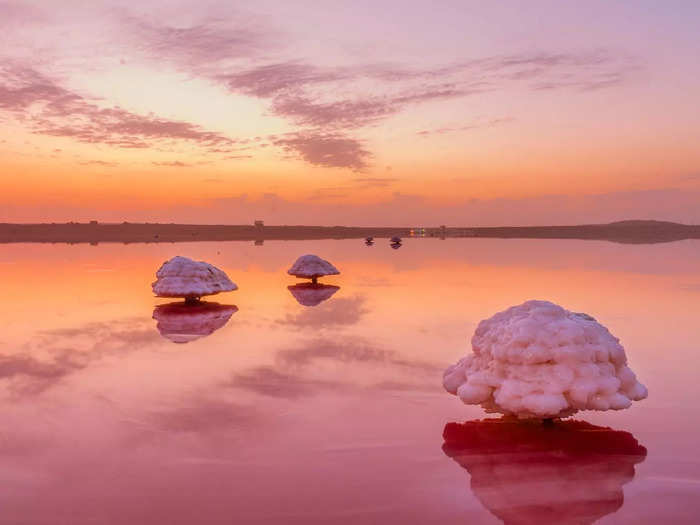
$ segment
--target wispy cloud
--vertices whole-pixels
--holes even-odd
[[[80,162],[81,165],[93,166],[112,167],[116,167],[119,165],[117,162],[113,162],[100,160],[90,160],[86,161]]]
[[[304,57],[290,58],[290,37],[253,15],[226,8],[225,12],[208,12],[200,17],[169,17],[166,22],[134,15],[121,8],[109,11],[118,30],[118,49],[139,59],[158,63],[223,86],[231,93],[264,99],[271,114],[286,120],[298,128],[293,133],[277,137],[271,144],[313,165],[364,171],[370,167],[372,156],[361,139],[362,128],[377,124],[397,114],[426,103],[441,103],[515,87],[533,91],[559,90],[588,91],[613,87],[626,82],[637,67],[633,59],[604,50],[575,53],[538,52],[496,55],[421,68],[369,60],[352,65],[326,67]],[[173,141],[191,143],[210,153],[228,154],[227,160],[251,158],[233,153],[234,145],[246,144],[246,139],[236,140],[192,123],[162,118],[154,114],[140,115],[118,107],[104,108],[96,101],[67,89],[32,68],[0,66],[0,110],[11,111],[36,133],[71,138],[79,142],[101,144],[122,148],[171,148]],[[28,17],[27,10],[0,0],[0,14]],[[430,130],[420,130],[421,135],[469,130],[471,126],[445,126]],[[268,144],[251,142],[254,147],[261,148]]]
[[[349,68],[322,68],[301,62],[289,62],[264,65],[230,75],[223,74],[218,77],[233,91],[271,100],[271,108],[274,113],[305,126],[334,126],[345,128],[362,126],[398,112],[410,105],[429,101],[455,98],[498,90],[515,83],[521,83],[533,90],[573,88],[583,90],[599,89],[613,86],[624,81],[635,67],[629,59],[614,56],[604,50],[592,53],[570,54],[540,53],[496,56],[426,69],[410,69],[389,65],[371,64]],[[358,94],[352,98],[333,99],[332,94],[342,84],[344,92],[354,89]],[[363,79],[373,79],[374,92],[379,91],[381,95],[369,95],[358,86]]]
[[[539,53],[495,56],[421,70],[374,64],[342,68],[323,68],[299,61],[267,64],[232,74],[217,76],[231,91],[269,100],[271,113],[286,119],[301,127],[342,133],[379,122],[412,106],[428,102],[451,100],[500,90],[515,86],[537,91],[560,89],[587,91],[615,86],[626,81],[635,66],[630,60],[604,51],[591,53],[571,54]],[[330,165],[360,170],[368,166],[369,151],[355,156],[355,160],[320,162],[318,154],[305,155],[301,150],[317,149],[306,144],[311,132],[307,129],[299,132],[301,139],[290,144],[311,164]],[[473,124],[420,131],[420,135],[437,134],[494,126],[510,122],[511,117]],[[363,86],[369,78],[373,87],[371,94]],[[343,97],[334,96],[335,92],[344,93]],[[317,130],[312,137],[320,136]],[[345,136],[346,140],[358,141]],[[277,142],[284,147],[289,144]]]
[[[155,161],[151,163],[156,166],[165,167],[191,167],[195,165],[191,163],[187,163],[180,161]]]
[[[306,96],[295,94],[281,95],[273,99],[271,109],[274,114],[287,118],[299,125],[326,128],[330,127],[347,129],[364,126],[396,113],[408,105],[427,101],[453,98],[462,96],[467,93],[456,88],[444,87],[439,89],[423,90],[390,96],[359,98],[352,100],[341,100],[330,102],[317,102]]]
[[[384,177],[366,177],[364,178],[355,178],[350,180],[355,184],[355,187],[361,189],[365,189],[381,187],[387,187],[393,184],[399,180],[398,178]]]
[[[338,133],[326,133],[318,131],[303,131],[273,138],[272,143],[290,153],[301,158],[311,164],[324,167],[347,168],[357,171],[362,171],[368,167],[368,161],[372,155],[364,147],[360,140]]]
[[[285,62],[281,63],[270,64],[257,67],[238,73],[220,75],[219,79],[223,81],[231,91],[239,92],[262,98],[269,98],[282,93],[288,93],[309,85],[314,85],[346,79],[351,76],[348,71],[339,69],[322,69],[309,64],[297,62]]]
[[[11,113],[18,119],[28,124],[34,133],[68,138],[87,143],[99,143],[121,148],[140,148],[161,147],[177,141],[185,141],[206,149],[233,150],[238,141],[219,133],[206,130],[192,123],[161,118],[155,115],[140,115],[117,107],[103,108],[82,96],[62,87],[46,76],[31,68],[6,63],[0,65],[0,109]]]
[[[225,20],[221,18],[211,18],[179,27],[137,17],[120,10],[118,15],[120,26],[136,46],[139,52],[154,60],[166,60],[177,65],[186,71],[214,77],[221,69],[229,66],[237,59],[249,59],[268,49],[275,39],[274,33],[257,27],[252,18],[240,14],[227,16]]]
[[[513,122],[515,119],[511,117],[505,117],[482,121],[476,121],[469,124],[458,126],[452,126],[422,130],[415,133],[421,136],[436,135],[434,134],[441,135],[455,132],[470,131],[478,129],[486,129]]]

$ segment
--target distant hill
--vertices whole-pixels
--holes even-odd
[[[203,225],[136,223],[98,223],[93,221],[89,223],[14,224],[0,223],[0,243],[93,243],[108,242],[131,243],[214,241],[255,241],[259,243],[268,240],[340,239],[365,237],[388,238],[394,236],[411,237],[411,227],[281,226],[243,225]],[[621,243],[658,243],[689,239],[700,239],[700,226],[653,220],[626,220],[605,224],[593,224],[573,226],[472,227],[427,228],[413,234],[425,237],[452,238],[460,237],[604,240]]]
[[[668,221],[648,220],[623,220],[609,223],[608,226],[635,227],[688,227],[692,228],[693,226]]]

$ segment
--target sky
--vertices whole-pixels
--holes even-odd
[[[444,0],[440,2],[261,0],[254,2],[199,0],[92,1],[0,0],[0,222],[127,221],[245,224],[261,219],[270,224],[425,226],[575,224],[631,219],[657,219],[700,224],[700,3],[693,1],[510,1],[492,2]]]

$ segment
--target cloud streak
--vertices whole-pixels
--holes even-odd
[[[53,136],[71,138],[80,142],[132,149],[165,147],[177,142],[186,142],[207,150],[234,151],[237,141],[219,133],[206,130],[192,123],[161,118],[155,115],[140,115],[118,107],[103,108],[80,95],[61,87],[46,76],[31,68],[8,63],[0,65],[0,109],[10,113],[29,126],[34,133]]]
[[[415,133],[421,136],[436,135],[434,134],[441,135],[456,132],[470,131],[478,129],[487,129],[513,122],[515,119],[511,117],[505,117],[488,120],[489,121],[479,121],[461,126],[451,127],[443,127],[434,129],[422,130]]]
[[[347,168],[359,172],[367,170],[371,153],[364,146],[362,141],[337,132],[325,132],[312,130],[298,132],[272,138],[272,143],[281,148],[292,156],[297,157],[315,166],[335,168]]]

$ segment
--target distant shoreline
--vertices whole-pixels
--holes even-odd
[[[598,240],[636,244],[670,242],[687,239],[700,239],[700,225],[687,225],[669,222],[648,220],[633,220],[604,224],[595,224],[572,226],[480,227],[435,227],[413,230],[409,227],[360,227],[219,225],[167,224],[147,223],[76,223],[20,224],[0,223],[0,244],[17,243],[123,243],[194,242],[217,241],[253,241],[259,244],[267,240],[360,239],[367,237],[383,238],[398,237],[461,238],[557,239]]]

